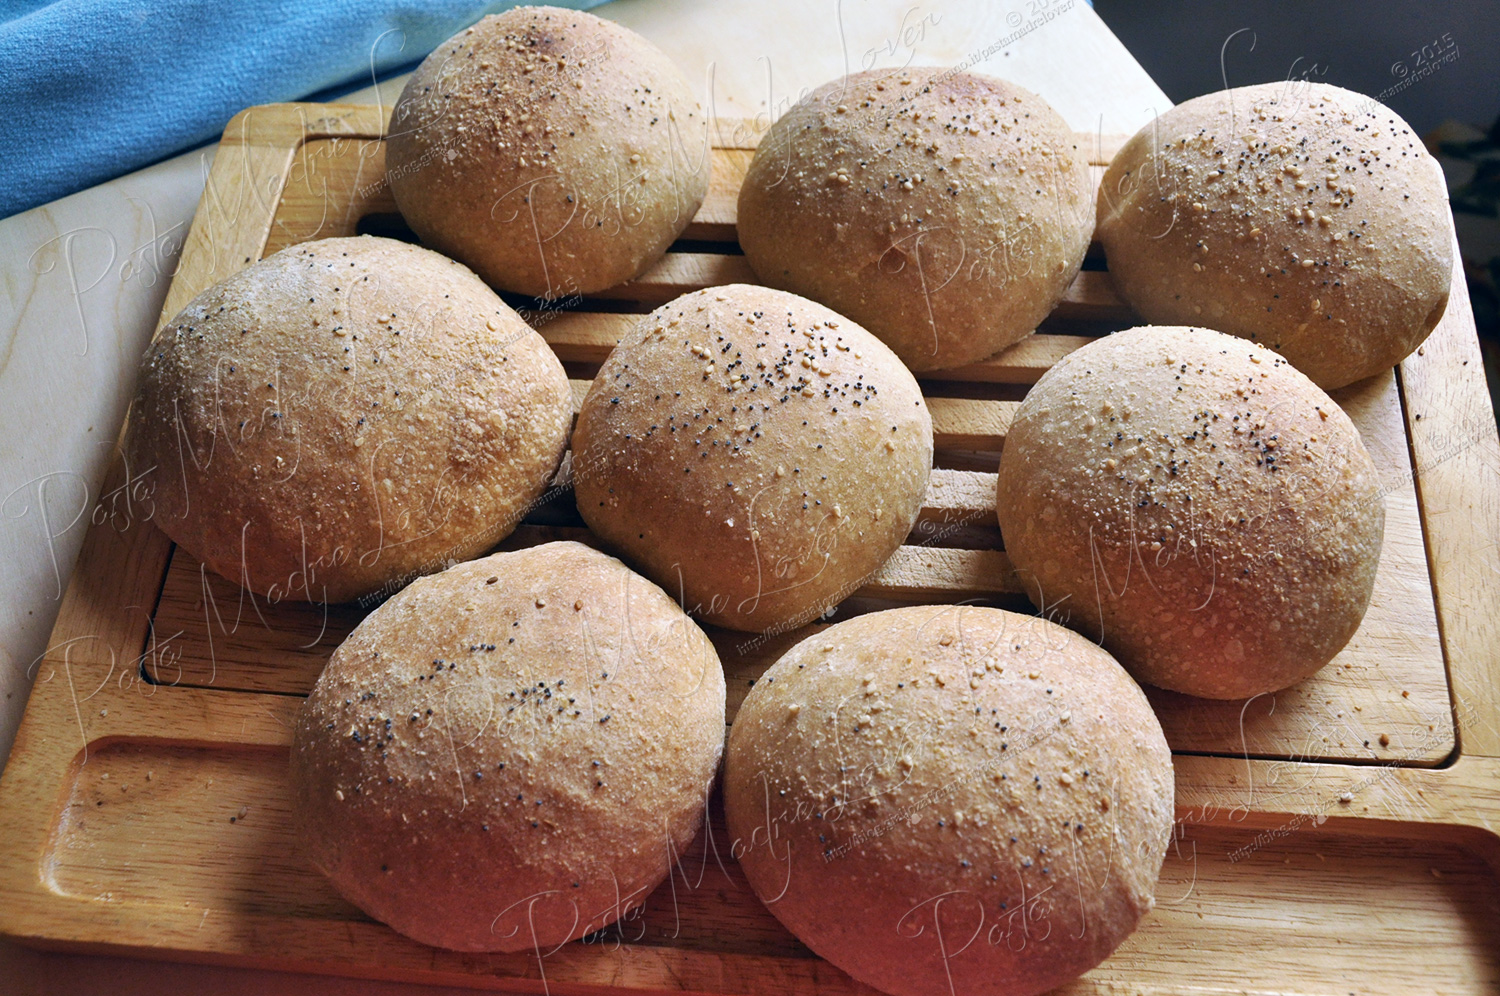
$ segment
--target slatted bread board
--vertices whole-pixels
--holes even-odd
[[[732,860],[716,800],[706,830],[644,907],[616,927],[547,955],[475,955],[433,950],[396,935],[342,900],[300,856],[291,828],[285,770],[292,718],[330,653],[365,610],[264,602],[210,573],[152,526],[150,489],[118,460],[98,505],[0,787],[0,930],[38,945],[530,991],[869,992],[806,950],[757,902]],[[1226,704],[1149,691],[1176,756],[1178,820],[1152,914],[1118,952],[1066,992],[1492,992],[1500,981],[1500,454],[1464,283],[1458,279],[1444,320],[1421,351],[1393,371],[1337,393],[1376,458],[1387,512],[1386,535],[1372,606],[1353,642],[1320,674],[1278,695]],[[921,516],[906,544],[836,617],[897,603],[971,601],[1030,611],[1010,570],[994,515],[994,470],[1016,402],[1052,363],[1095,336],[1136,323],[1095,253],[1039,333],[988,361],[922,378],[937,437],[936,467]],[[162,316],[168,320],[198,291],[259,258],[304,240],[365,232],[409,238],[384,182],[383,113],[368,106],[288,104],[249,108],[226,129]],[[760,133],[749,121],[714,122],[711,194],[679,244],[643,278],[561,309],[512,298],[565,362],[578,400],[599,363],[639,314],[690,289],[755,279],[734,241],[736,192]],[[816,625],[768,639],[711,629],[729,684],[728,722],[756,676]],[[593,543],[566,491],[534,512],[503,545],[511,549],[563,536]],[[1080,135],[1099,173],[1120,140]]]

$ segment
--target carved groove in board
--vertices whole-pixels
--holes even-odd
[[[89,765],[74,766],[71,746],[54,742],[41,786],[63,805],[0,807],[0,834],[16,853],[45,856],[52,878],[43,883],[34,860],[5,865],[1,914],[7,929],[92,948],[110,944],[204,953],[217,959],[476,985],[539,983],[533,959],[526,955],[475,956],[429,948],[395,935],[343,902],[297,855],[284,765],[297,700],[280,696],[179,689],[140,690],[106,680],[92,701],[101,714],[89,727],[95,751]],[[1157,887],[1158,909],[1083,985],[1182,993],[1208,983],[1227,991],[1250,973],[1286,992],[1325,991],[1304,985],[1310,971],[1341,979],[1358,976],[1369,993],[1489,991],[1500,978],[1495,837],[1477,824],[1481,814],[1500,811],[1500,769],[1489,759],[1447,770],[1389,769],[1359,794],[1370,820],[1330,817],[1289,828],[1284,813],[1234,810],[1233,820],[1208,820],[1240,798],[1244,784],[1278,784],[1277,805],[1294,814],[1326,813],[1329,800],[1366,772],[1339,765],[1298,765],[1290,781],[1272,762],[1186,756],[1176,758],[1181,848],[1170,848]],[[624,944],[572,944],[546,965],[551,991],[568,995],[617,984],[643,991],[728,991],[723,979],[758,979],[752,990],[766,996],[865,993],[800,947],[746,890],[714,799],[707,827],[628,927],[642,928]],[[71,706],[65,695],[43,697],[33,715],[47,729],[65,729]],[[1411,799],[1422,799],[1421,824],[1409,821]],[[1406,956],[1415,944],[1430,952],[1417,962]],[[1309,928],[1329,919],[1335,911],[1337,930]],[[1266,949],[1281,955],[1262,968]],[[100,917],[101,902],[117,915]]]

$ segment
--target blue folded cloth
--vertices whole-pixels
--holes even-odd
[[[235,112],[255,104],[298,99],[340,85],[347,86],[417,62],[441,42],[484,15],[519,5],[511,0],[71,0],[0,0],[0,218],[120,175],[216,137]],[[604,0],[551,0],[553,4],[585,10]]]

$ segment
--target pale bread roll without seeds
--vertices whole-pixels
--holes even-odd
[[[707,637],[661,590],[614,559],[578,543],[553,543],[472,561],[415,582],[370,615],[335,652],[299,715],[292,750],[292,775],[300,841],[344,897],[406,936],[448,949],[550,952],[555,946],[611,923],[643,901],[698,832],[724,738],[725,684],[717,656]]]
[[[1149,323],[1205,326],[1254,340],[1281,353],[1319,386],[1331,390],[1386,370],[1418,348],[1445,311],[1453,265],[1453,227],[1441,168],[1398,114],[1368,97],[1327,84],[1289,81],[1230,89],[1199,97],[1173,108],[1135,135],[1115,156],[1099,189],[1097,236],[1105,249],[1111,276],[1120,293]]]
[[[737,222],[740,241],[758,276],[767,283],[821,301],[870,329],[916,371],[958,366],[989,356],[1025,337],[1052,311],[1079,270],[1095,226],[1089,165],[1066,123],[1043,99],[1014,83],[971,73],[910,68],[861,72],[821,86],[780,117],[760,143],[740,191]]]
[[[861,981],[898,996],[947,996],[952,992],[1023,996],[1052,988],[1092,968],[1123,940],[1149,910],[1173,823],[1173,765],[1163,733],[1140,688],[1107,653],[1077,634],[1037,617],[972,606],[917,606],[859,616],[798,643],[759,680],[735,716],[726,757],[724,796],[733,852],[767,907],[810,948]]]
[[[393,240],[365,236],[303,242],[253,264],[200,294],[153,341],[143,360],[126,446],[132,472],[144,474],[152,486],[153,522],[216,572],[268,598],[336,602],[393,590],[412,577],[478,555],[509,534],[562,461],[572,405],[565,372],[548,345],[466,267],[430,251]]]
[[[535,5],[488,16],[435,49],[411,76],[394,111],[387,143],[387,175],[400,212],[425,244],[465,262],[498,289],[552,298],[601,290],[636,276],[656,262],[695,215],[707,192],[710,171],[706,118],[683,75],[666,55],[638,34],[593,14]]]
[[[1226,700],[1286,688],[1322,668],[1352,638],[1369,604],[1382,545],[1384,517],[1379,478],[1358,431],[1338,405],[1282,357],[1254,343],[1213,331],[1178,327],[1141,327],[1096,340],[1058,363],[1026,394],[1007,435],[997,483],[997,509],[1006,552],[1033,602],[1101,641],[1139,680],[1192,695]]]
[[[781,630],[802,623],[836,605],[874,573],[904,541],[925,497],[933,450],[931,419],[917,383],[895,355],[869,332],[827,308],[788,293],[754,285],[729,285],[687,294],[656,310],[625,336],[603,364],[581,408],[572,441],[577,507],[595,533],[707,622],[742,630]]]

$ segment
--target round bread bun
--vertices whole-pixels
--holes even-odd
[[[461,950],[550,952],[556,946],[608,925],[642,903],[700,827],[724,740],[725,682],[712,643],[664,592],[613,558],[568,541],[497,554],[418,580],[370,614],[336,650],[298,716],[292,748],[292,779],[299,840],[342,895],[377,919],[423,943]]]
[[[912,606],[855,617],[797,644],[759,679],[738,712],[729,737],[723,789],[731,846],[755,892],[799,940],[856,979],[896,996],[948,996],[952,993],[1026,996],[1053,988],[1094,967],[1119,945],[1148,911],[1172,829],[1174,788],[1171,756],[1160,726],[1140,688],[1104,650],[1056,624],[990,607]]]
[[[706,118],[683,75],[665,54],[634,32],[591,14],[537,5],[488,16],[435,49],[410,77],[393,112],[387,143],[387,174],[399,211],[425,244],[465,262],[498,289],[551,298],[595,292],[637,276],[658,260],[693,218],[707,193],[710,172]]]
[[[970,73],[912,68],[861,72],[822,86],[790,108],[761,140],[740,190],[737,222],[740,242],[753,269],[763,282],[818,300],[859,322],[889,345],[911,369],[919,371],[958,366],[989,356],[1029,335],[1057,304],[1079,270],[1095,226],[1089,165],[1064,120],[1041,98],[1014,83]]]
[[[1209,330],[1178,327],[1138,327],[1094,341],[1059,362],[1027,393],[1007,435],[997,481],[997,509],[1006,551],[1032,602],[1098,639],[1141,681],[1204,698],[1237,699],[1285,688],[1311,675],[1330,661],[1355,633],[1369,603],[1382,545],[1384,514],[1376,471],[1358,431],[1339,406],[1286,360],[1262,346]]]
[[[1149,323],[1202,325],[1259,342],[1281,353],[1322,388],[1332,390],[1388,369],[1418,347],[1439,321],[1447,304],[1453,261],[1453,228],[1442,170],[1399,115],[1370,98],[1332,85],[1291,81],[1230,89],[1195,98],[1168,111],[1129,140],[1112,161],[1099,190],[1097,235],[1105,250],[1112,279],[1121,294]]]
[[[156,336],[143,359],[126,444],[132,472],[149,475],[156,525],[212,570],[268,598],[336,602],[394,590],[412,577],[482,553],[508,534],[557,469],[566,445],[572,402],[564,369],[544,341],[468,269],[431,251],[392,240],[364,236],[303,242],[255,263],[198,295]]]
[[[593,531],[697,615],[720,626],[764,632],[786,630],[825,612],[859,587],[904,541],[922,505],[931,469],[933,442],[931,418],[915,379],[888,348],[858,325],[813,302],[759,285],[726,285],[684,295],[652,312],[622,339],[602,366],[581,407],[572,440],[577,507]]]

